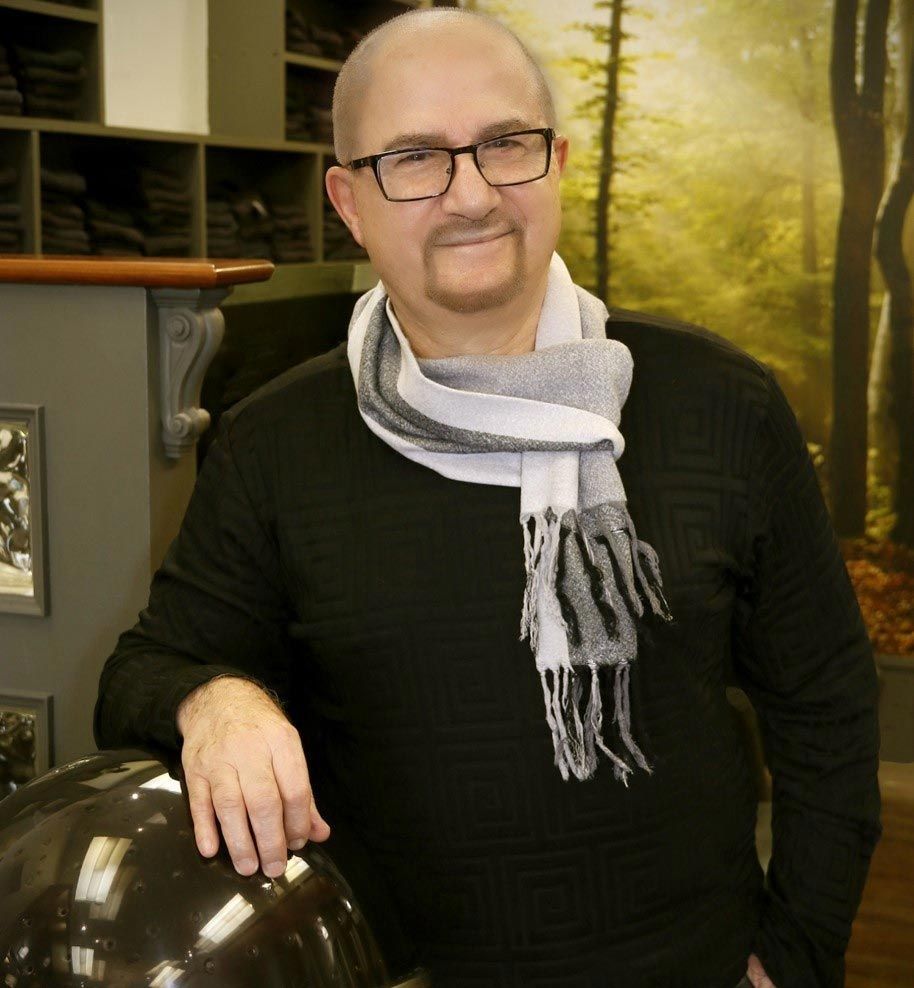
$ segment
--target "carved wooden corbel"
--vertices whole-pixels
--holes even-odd
[[[192,448],[210,423],[210,414],[200,406],[200,393],[204,375],[221,342],[224,332],[224,318],[219,306],[232,289],[227,287],[210,289],[152,289],[150,293],[157,307],[158,314],[160,367],[159,388],[163,440],[167,456],[176,459]]]

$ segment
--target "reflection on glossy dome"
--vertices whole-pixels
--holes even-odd
[[[88,756],[48,772],[0,802],[0,984],[7,988],[48,988],[52,986],[180,988],[337,988],[415,988],[426,983],[421,975],[390,971],[347,882],[319,846],[311,843],[289,857],[284,874],[272,880],[259,871],[247,878],[236,873],[224,851],[208,860],[197,852],[187,800],[180,783],[163,762],[142,751],[108,752]]]

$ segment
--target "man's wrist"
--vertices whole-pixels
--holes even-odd
[[[226,673],[220,673],[191,690],[179,703],[176,713],[176,725],[179,735],[184,736],[188,723],[198,708],[209,696],[218,691],[224,692],[226,696],[253,691],[272,696],[272,694],[257,682],[248,677]]]

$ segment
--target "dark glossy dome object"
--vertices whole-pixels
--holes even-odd
[[[349,885],[320,846],[312,843],[290,856],[284,874],[273,880],[259,871],[247,878],[236,873],[225,851],[207,860],[196,849],[190,812],[182,785],[164,762],[144,751],[108,751],[92,754],[53,770],[0,801],[0,984],[6,988],[37,988],[114,986],[124,988],[419,988],[428,984],[420,971],[398,975],[388,970],[377,941],[356,902]]]

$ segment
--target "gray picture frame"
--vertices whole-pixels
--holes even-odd
[[[53,764],[54,757],[53,730],[53,695],[49,693],[6,689],[0,692],[0,720],[16,722],[16,718],[10,718],[9,714],[17,714],[21,717],[33,718],[32,745],[32,756],[33,770],[28,779],[17,779],[17,787],[48,772]],[[0,798],[8,794],[10,789],[9,780],[3,779],[0,783]],[[21,762],[22,749],[21,744],[17,744],[14,752]],[[11,759],[6,761],[9,768]],[[10,743],[15,739],[7,738]]]
[[[31,562],[32,594],[23,594],[4,592],[0,588],[0,612],[36,616],[46,616],[49,612],[49,600],[47,546],[47,519],[45,482],[44,425],[44,405],[0,404],[0,423],[11,422],[24,425],[28,434],[29,526],[31,545]]]

